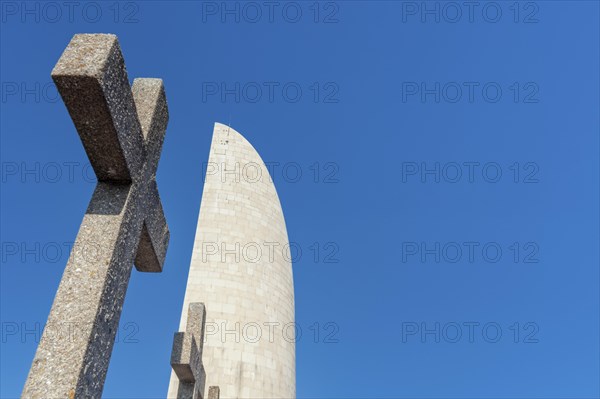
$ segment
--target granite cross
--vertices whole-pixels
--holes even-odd
[[[102,391],[133,264],[142,272],[161,272],[170,236],[158,193],[155,176],[168,120],[168,111],[164,89],[161,79],[138,79],[130,86],[119,44],[116,35],[94,34],[78,34],[73,37],[52,72],[52,77],[70,114],[98,180],[65,269],[22,394],[25,398],[100,398]],[[77,249],[95,247],[94,256],[81,256]],[[63,334],[65,327],[69,327],[69,334]]]
[[[177,399],[202,399],[204,396],[204,392],[206,376],[204,368],[202,364],[202,356],[206,315],[206,311],[203,303],[189,303],[188,314],[185,332],[178,332],[174,335],[171,359],[171,365],[179,380],[178,392]],[[214,387],[210,387],[209,394],[218,399],[218,388]]]

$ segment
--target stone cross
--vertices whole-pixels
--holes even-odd
[[[52,77],[70,114],[98,180],[68,261],[22,394],[26,398],[100,398],[102,391],[133,264],[142,272],[161,272],[170,236],[158,192],[155,176],[168,120],[168,111],[164,89],[161,79],[138,79],[130,86],[117,36],[101,34],[78,34],[73,37],[52,72]],[[77,249],[93,247],[94,256],[81,256]],[[69,334],[56,334],[68,327]]]
[[[171,365],[179,380],[178,393],[177,399],[202,399],[204,395],[206,376],[204,368],[202,364],[202,355],[204,339],[206,315],[206,310],[204,304],[198,302],[189,304],[188,314],[185,332],[177,332],[174,336],[171,360]],[[214,399],[219,399],[219,387],[209,387],[209,398]]]

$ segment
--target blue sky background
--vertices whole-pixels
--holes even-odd
[[[596,1],[480,2],[469,18],[469,9],[460,3],[425,3],[429,10],[439,8],[439,15],[424,13],[421,2],[280,2],[270,20],[265,4],[226,3],[229,8],[239,7],[239,17],[223,13],[221,2],[171,2],[155,1],[79,3],[71,17],[64,2],[1,2],[1,243],[1,398],[19,397],[37,346],[35,329],[45,323],[68,256],[65,245],[74,240],[94,187],[83,147],[64,106],[51,85],[50,72],[74,33],[117,33],[131,77],[163,77],[171,115],[157,179],[172,237],[163,274],[133,273],[104,390],[106,398],[160,398],[167,394],[172,333],[177,332],[202,190],[203,164],[207,159],[214,121],[227,123],[246,136],[267,162],[279,162],[273,177],[281,200],[291,240],[303,249],[294,266],[297,323],[303,334],[297,342],[297,395],[304,398],[359,397],[404,398],[590,398],[599,396],[599,55],[599,7]],[[238,81],[241,96],[212,94],[213,87],[234,88]],[[438,322],[440,335],[421,334],[423,327],[434,331]],[[264,82],[276,82],[272,100]],[[439,175],[423,173],[439,164]],[[465,249],[475,247],[472,262]],[[265,90],[256,100],[256,85]],[[296,168],[303,174],[293,183]],[[298,86],[303,93],[294,103]],[[457,324],[463,335],[455,339]]]

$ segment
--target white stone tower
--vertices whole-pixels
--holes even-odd
[[[295,398],[294,296],[292,271],[286,227],[279,199],[269,172],[258,153],[242,135],[226,125],[215,123],[188,279],[180,325],[181,330],[185,329],[188,305],[192,302],[205,302],[207,314],[204,347],[202,358],[206,374],[206,386],[220,386],[221,398]],[[177,398],[178,379],[172,372],[168,394],[169,398]]]

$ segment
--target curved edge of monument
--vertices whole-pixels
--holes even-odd
[[[206,386],[219,386],[221,398],[295,398],[295,341],[293,277],[286,226],[279,198],[269,171],[257,151],[240,133],[226,125],[215,123],[208,162],[204,168],[206,173],[197,227],[180,324],[181,331],[185,329],[188,304],[202,301],[206,306],[206,325],[202,359],[206,374]],[[169,398],[177,398],[178,380],[172,372],[168,394]]]

